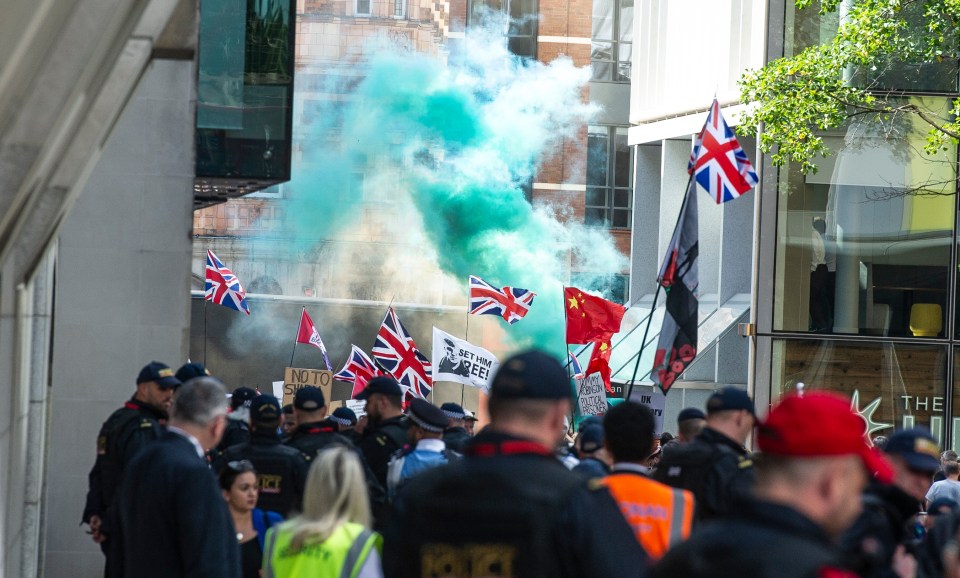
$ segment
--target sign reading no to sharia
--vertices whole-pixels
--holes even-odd
[[[320,388],[328,405],[329,410],[339,407],[342,403],[333,403],[333,372],[325,370],[302,368],[294,368],[286,367],[284,373],[283,394],[282,405],[292,404],[296,393],[301,387],[312,386]]]

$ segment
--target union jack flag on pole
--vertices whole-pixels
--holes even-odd
[[[353,389],[350,397],[353,398],[365,388],[368,381],[376,376],[383,375],[383,373],[365,353],[365,352],[355,345],[351,345],[351,353],[347,361],[342,369],[334,375],[335,379],[353,384]]]
[[[573,375],[574,379],[581,379],[585,376],[582,368],[577,358],[573,352],[568,352],[569,360],[569,364],[571,368]]]
[[[400,321],[392,307],[389,307],[378,333],[372,351],[374,359],[405,388],[413,395],[425,399],[432,389],[432,366],[425,356],[420,353],[413,339]]]
[[[737,198],[751,189],[758,183],[758,176],[733,132],[723,118],[718,102],[715,98],[703,128],[695,140],[688,166],[688,173],[692,174],[699,185],[719,204]]]
[[[470,314],[491,314],[500,316],[510,324],[514,324],[527,314],[536,294],[526,289],[509,287],[497,288],[478,277],[471,275],[469,279],[470,305]]]
[[[205,277],[205,300],[239,311],[243,311],[249,316],[250,311],[245,298],[245,293],[237,277],[218,258],[212,251],[208,249],[207,254]]]

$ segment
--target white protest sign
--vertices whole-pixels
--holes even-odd
[[[285,382],[281,380],[282,381],[272,381],[273,396],[277,398],[278,401],[283,399],[284,387]]]
[[[635,386],[630,398],[631,401],[647,406],[653,413],[655,420],[655,434],[658,435],[663,432],[663,416],[665,405],[665,396],[658,387]]]
[[[355,400],[351,399],[345,401],[346,407],[353,411],[356,415],[358,419],[366,414],[364,410],[366,402],[365,400]]]
[[[607,411],[608,407],[603,379],[600,373],[598,372],[589,375],[584,378],[577,381],[578,402],[579,410],[581,415],[602,415]]]
[[[455,337],[434,327],[433,331],[432,360],[433,381],[449,381],[480,388],[485,392],[489,390],[490,383],[499,365],[497,358],[487,350]]]

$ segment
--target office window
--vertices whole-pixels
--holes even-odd
[[[592,79],[597,81],[630,82],[631,64],[633,14],[634,0],[595,0],[593,4],[591,64],[592,68]]]
[[[355,14],[359,16],[366,16],[370,15],[371,11],[371,0],[355,0]]]
[[[588,126],[587,180],[585,207],[585,222],[589,225],[605,226],[616,229],[630,229],[632,220],[632,189],[633,153],[627,142],[627,128],[610,126]]]
[[[508,48],[511,53],[525,59],[536,59],[538,24],[538,0],[471,0],[470,6],[468,26],[490,26],[506,22],[506,35]]]

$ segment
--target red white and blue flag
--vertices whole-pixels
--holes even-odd
[[[380,365],[414,396],[426,399],[432,388],[432,364],[419,351],[413,339],[400,321],[392,307],[389,307],[376,338],[372,351],[373,356]]]
[[[353,388],[351,398],[353,398],[365,388],[368,381],[376,376],[383,375],[383,373],[366,354],[365,352],[355,345],[351,345],[351,353],[347,361],[342,369],[334,375],[335,379],[353,384]]]
[[[573,352],[568,352],[569,360],[569,364],[572,370],[573,376],[576,379],[581,379],[585,376],[582,368],[577,358]]]
[[[715,98],[703,128],[695,140],[688,166],[688,173],[692,173],[696,181],[719,204],[737,198],[747,192],[758,183],[758,176],[736,137],[722,116],[718,102]]]
[[[247,315],[251,314],[245,298],[245,293],[237,277],[218,258],[212,251],[208,249],[207,254],[205,277],[205,300],[239,311],[244,311]]]
[[[332,370],[326,349],[318,332],[312,320],[306,311],[304,306],[298,328],[296,343],[310,344],[318,348],[321,352],[328,371]]]
[[[526,289],[509,287],[497,288],[478,277],[471,275],[469,279],[470,307],[469,314],[491,314],[500,316],[510,324],[514,324],[527,314],[536,294]]]

